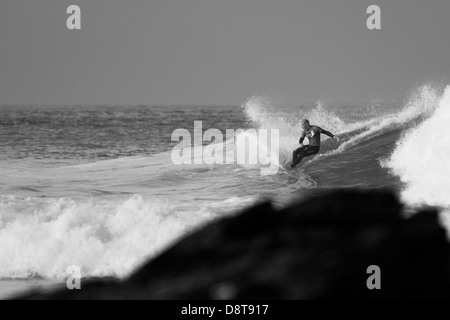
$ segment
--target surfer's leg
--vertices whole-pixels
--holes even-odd
[[[312,146],[305,146],[301,148],[298,149],[302,149],[300,154],[295,158],[294,158],[293,162],[290,167],[291,167],[291,169],[295,168],[302,160],[305,157],[314,155],[318,153],[320,149],[320,147]],[[296,152],[298,150],[297,148]]]
[[[318,153],[320,149],[320,147],[316,146],[309,146],[309,148],[308,146],[304,152],[304,156],[303,154],[304,158],[306,156],[310,156],[314,155]]]
[[[290,167],[293,168],[300,163],[304,156],[305,151],[306,149],[306,145],[295,150],[293,154],[293,161]]]
[[[297,148],[295,151],[294,149],[293,156],[293,161],[295,161],[295,160],[299,155],[303,151],[304,147],[301,147]]]
[[[300,156],[296,158],[290,166],[291,169],[295,168],[301,161],[303,158],[303,156]]]

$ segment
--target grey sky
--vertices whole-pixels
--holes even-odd
[[[0,104],[240,104],[253,95],[275,95],[284,102],[301,103],[321,99],[338,102],[360,102],[378,99],[399,99],[424,81],[447,81],[450,77],[450,1],[446,0],[303,0],[53,0],[2,0],[0,6]],[[82,31],[69,31],[66,27],[66,8],[73,3],[81,7]],[[366,8],[373,3],[381,7],[381,30],[371,31],[366,28]]]

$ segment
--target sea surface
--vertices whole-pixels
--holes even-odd
[[[362,105],[350,105],[319,102],[308,105],[287,105],[273,102],[269,97],[253,96],[240,106],[0,106],[0,299],[36,285],[64,283],[68,266],[79,266],[83,277],[126,277],[137,267],[181,237],[210,221],[233,214],[260,201],[272,200],[276,206],[282,207],[322,191],[335,188],[388,188],[397,193],[407,206],[435,205],[445,209],[450,207],[450,89],[436,89],[431,86],[421,86],[404,103],[392,104],[379,102]],[[261,129],[279,129],[277,166],[289,163],[301,133],[301,121],[305,119],[339,136],[339,142],[322,135],[322,150],[314,157],[304,159],[295,172],[261,175],[262,164],[207,164],[209,155],[206,148],[215,144],[219,151],[234,140],[225,134],[227,129],[243,129],[250,138]],[[223,133],[223,141],[203,141],[202,145],[184,145],[186,151],[203,155],[201,164],[173,164],[173,151],[180,141],[171,137],[176,129],[185,129],[194,136],[194,121],[202,121],[203,132],[214,127]],[[223,159],[229,159],[230,154],[224,150]]]

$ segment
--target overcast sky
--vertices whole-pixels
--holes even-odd
[[[323,99],[336,102],[367,102],[380,99],[399,99],[425,81],[448,81],[450,74],[450,1],[444,0],[201,0],[2,0],[0,4],[0,104],[241,104],[254,95],[275,95],[284,102],[302,103]],[[81,31],[71,31],[66,28],[66,8],[72,4],[81,6]],[[366,8],[373,3],[381,7],[381,30],[368,30]]]

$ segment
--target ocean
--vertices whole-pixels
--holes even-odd
[[[0,299],[36,285],[64,283],[68,266],[79,265],[83,277],[126,277],[137,267],[166,248],[177,239],[215,219],[234,214],[258,202],[269,200],[282,207],[321,191],[337,188],[388,188],[397,193],[407,206],[435,205],[445,209],[450,206],[450,164],[450,138],[447,134],[450,117],[450,90],[424,85],[410,94],[406,102],[394,104],[382,102],[354,105],[319,102],[306,105],[289,105],[275,102],[269,97],[253,96],[240,106],[0,106]],[[339,136],[338,142],[323,135],[321,149],[318,155],[304,159],[299,167],[290,174],[261,175],[260,165],[220,164],[174,165],[171,152],[178,142],[170,140],[174,130],[182,128],[194,132],[194,121],[203,121],[203,130],[214,128],[224,133],[228,129],[279,129],[279,164],[289,163],[301,132],[301,121],[305,119]],[[211,143],[203,142],[203,149]]]

